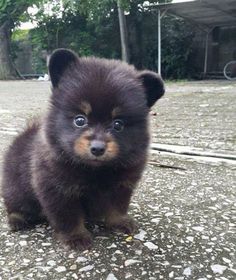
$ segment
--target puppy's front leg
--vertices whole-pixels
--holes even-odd
[[[106,214],[105,221],[106,225],[109,229],[122,232],[128,234],[135,232],[136,228],[135,222],[134,221],[127,213],[131,197],[133,191],[133,187],[127,184],[121,184],[121,185],[117,187],[111,195],[110,199],[110,203]]]
[[[92,244],[92,239],[91,234],[86,228],[84,222],[84,213],[79,200],[77,197],[69,196],[64,195],[63,192],[59,191],[53,187],[47,187],[46,189],[44,185],[43,189],[43,193],[41,192],[39,196],[40,202],[42,206],[44,213],[52,226],[55,230],[58,237],[65,245],[72,249],[79,249],[84,250],[89,248]]]

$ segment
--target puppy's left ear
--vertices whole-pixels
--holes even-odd
[[[139,75],[139,79],[140,79],[145,89],[145,92],[147,101],[147,105],[148,107],[152,107],[158,99],[159,99],[163,96],[165,91],[163,79],[159,75],[154,72],[150,71],[142,71]]]

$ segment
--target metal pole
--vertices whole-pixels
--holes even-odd
[[[208,31],[206,36],[205,49],[205,53],[204,68],[204,76],[206,76],[208,63],[208,47],[209,35],[210,31]]]
[[[160,76],[161,74],[161,12],[159,8],[158,10],[158,72]]]

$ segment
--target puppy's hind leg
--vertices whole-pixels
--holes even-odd
[[[10,227],[12,231],[24,230],[32,228],[37,224],[41,223],[45,221],[45,219],[41,213],[41,208],[38,202],[31,199],[31,200],[23,199],[25,200],[18,202],[20,201],[15,201],[15,205],[12,200],[9,204],[6,200],[6,204],[8,215],[8,222]]]
[[[30,228],[30,224],[27,221],[27,220],[23,214],[19,212],[13,212],[8,214],[8,222],[10,227],[12,231],[17,231],[26,229]]]

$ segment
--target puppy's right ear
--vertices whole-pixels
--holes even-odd
[[[78,57],[73,51],[66,49],[56,49],[52,54],[49,61],[49,72],[52,84],[54,88],[58,86],[60,79],[67,68],[72,64],[77,62],[78,61]]]
[[[145,90],[147,105],[149,108],[153,106],[157,100],[161,98],[165,92],[164,82],[163,81],[160,75],[157,74],[151,71],[146,70],[141,72],[140,71],[139,79],[141,79],[143,85]]]

